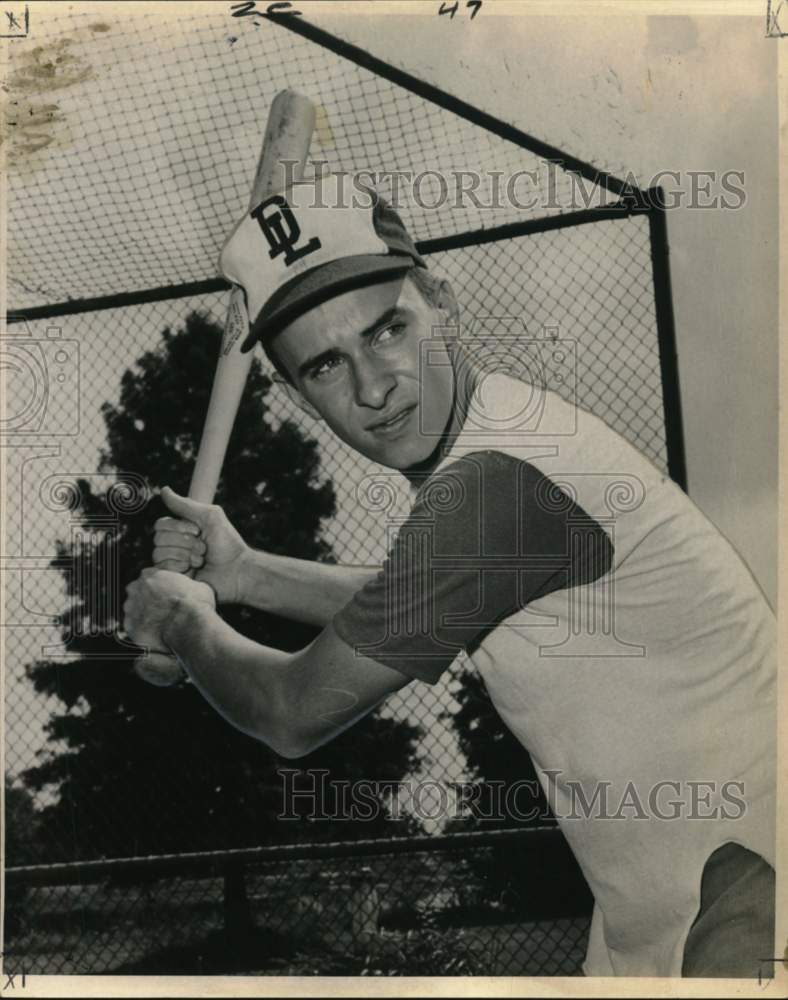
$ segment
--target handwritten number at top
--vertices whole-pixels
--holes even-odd
[[[438,11],[438,15],[444,15],[448,14],[450,19],[453,19],[459,8],[459,0],[452,3],[447,2],[447,0],[443,0]],[[474,20],[473,19],[482,7],[482,0],[466,0],[465,7],[471,9],[470,20]]]
[[[256,0],[247,0],[247,2],[236,3],[231,5],[232,16],[237,18],[249,16],[276,15],[287,14],[293,16],[301,16],[302,12],[293,8],[293,5],[287,0],[280,0],[280,2],[274,2],[267,4],[265,11],[257,9]],[[254,21],[256,26],[258,21]]]
[[[286,0],[281,0],[267,4],[265,12],[257,8],[256,0],[246,0],[246,2],[231,4],[232,17],[239,18],[250,16],[257,17],[264,15],[280,15],[285,14],[293,16],[301,16],[301,11],[294,9],[292,4]],[[452,20],[460,7],[460,0],[456,0],[452,3],[447,0],[442,0],[437,15],[449,15]],[[464,7],[470,11],[470,20],[473,20],[482,7],[483,0],[466,0]],[[255,21],[255,26],[260,22]]]

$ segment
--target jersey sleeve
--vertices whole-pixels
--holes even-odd
[[[462,650],[472,652],[490,630],[530,602],[554,591],[591,582],[608,571],[614,550],[606,532],[559,487],[529,463],[497,451],[482,451],[461,457],[428,479],[421,489],[407,521],[402,525],[381,571],[360,590],[332,621],[337,634],[357,652],[411,677],[434,683]]]

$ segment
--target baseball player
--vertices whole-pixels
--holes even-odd
[[[156,522],[154,565],[127,589],[126,628],[153,656],[173,654],[208,701],[232,724],[287,757],[300,757],[329,740],[415,678],[433,685],[461,654],[480,672],[499,715],[531,754],[539,779],[596,898],[584,971],[589,975],[752,976],[773,950],[775,797],[775,621],[771,610],[739,555],[685,494],[638,451],[595,416],[553,394],[475,364],[458,345],[459,308],[447,282],[429,272],[397,214],[379,197],[344,204],[341,191],[313,190],[306,181],[266,200],[237,224],[221,255],[222,272],[245,290],[251,325],[245,350],[260,342],[293,397],[359,453],[406,476],[414,488],[414,504],[381,569],[327,565],[251,551],[220,509],[162,491],[171,515]],[[296,654],[263,647],[237,634],[216,614],[215,603],[238,602],[324,627],[316,640]]]

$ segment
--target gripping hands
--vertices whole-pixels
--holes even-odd
[[[168,607],[169,598],[199,598],[199,584],[209,585],[218,603],[240,602],[242,592],[241,571],[249,555],[249,549],[219,506],[200,503],[179,495],[166,486],[162,491],[162,500],[173,515],[160,518],[155,523],[153,568],[144,571],[141,577],[129,586],[127,600],[124,608],[127,631],[138,643],[149,647],[147,655],[135,661],[135,670],[140,677],[157,686],[170,686],[185,678],[185,672],[174,656],[162,648],[157,612]],[[188,574],[195,582],[187,582],[174,574]],[[157,586],[161,591],[151,592]]]
[[[218,603],[236,603],[242,600],[242,569],[249,555],[249,549],[220,506],[199,503],[177,494],[168,487],[164,487],[160,496],[173,516],[160,517],[155,524],[153,563],[156,568],[191,574],[198,581],[209,584],[213,588]]]

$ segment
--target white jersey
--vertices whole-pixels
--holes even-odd
[[[530,753],[546,793],[594,895],[595,905],[585,969],[588,975],[680,976],[685,938],[699,909],[701,873],[712,851],[731,840],[774,863],[776,726],[776,632],[774,615],[740,556],[681,489],[599,419],[547,392],[539,426],[547,430],[527,444],[516,435],[499,439],[497,449],[524,459],[577,499],[579,505],[610,533],[614,548],[613,565],[605,576],[587,585],[554,591],[526,605],[483,639],[472,658],[501,717]],[[499,375],[484,384],[487,425],[514,412],[513,397],[531,398],[531,388]],[[479,448],[479,433],[468,424],[444,462]],[[566,429],[575,415],[576,433],[550,434],[550,427]]]
[[[713,850],[732,840],[774,864],[776,723],[775,699],[776,639],[775,617],[740,556],[683,491],[617,433],[588,412],[502,374],[485,377],[459,433],[424,485],[382,571],[333,620],[339,635],[362,653],[433,684],[462,647],[479,671],[499,715],[531,755],[540,783],[596,899],[585,970],[588,975],[680,976],[685,940],[699,909],[702,870]]]

